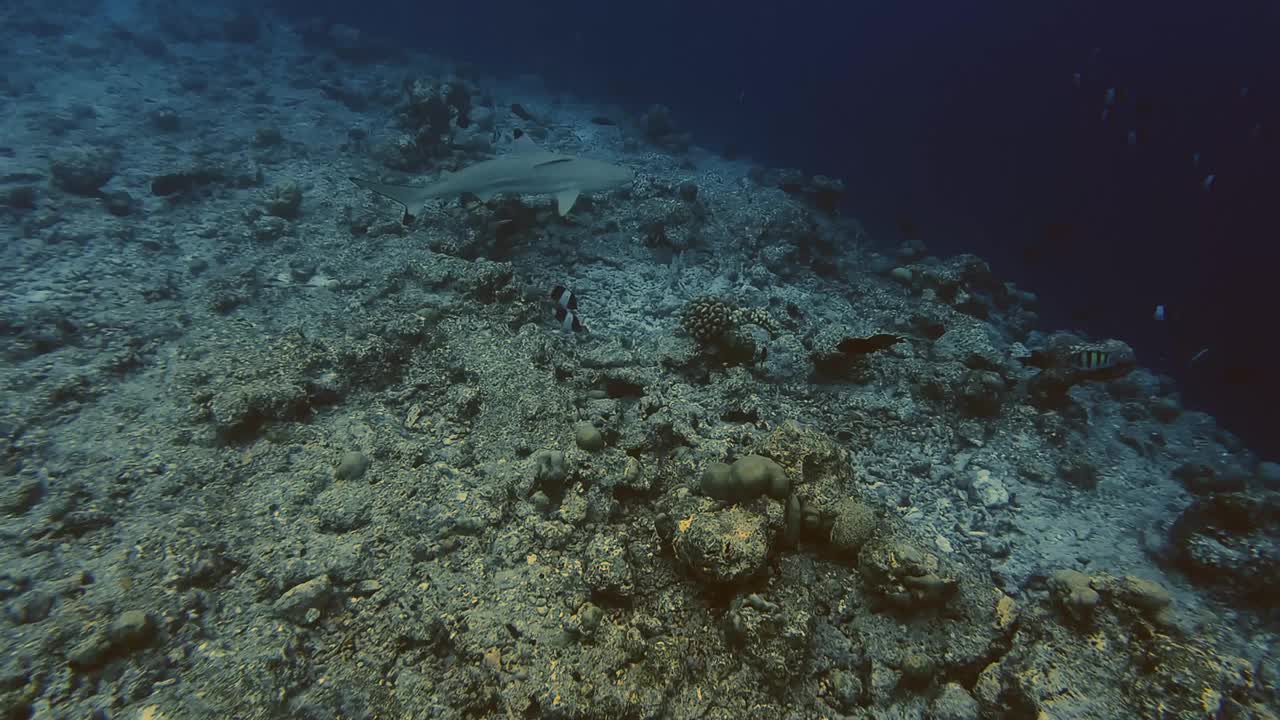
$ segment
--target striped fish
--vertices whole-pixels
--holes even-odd
[[[1075,352],[1071,357],[1071,365],[1077,369],[1088,371],[1112,369],[1118,363],[1113,353],[1100,350],[1089,349]]]
[[[554,316],[562,331],[568,333],[580,332],[586,329],[581,322],[577,312],[577,299],[573,292],[562,286],[558,285],[552,289],[550,297],[555,304],[554,311]]]

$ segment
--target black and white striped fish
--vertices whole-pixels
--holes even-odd
[[[573,292],[562,286],[558,285],[551,290],[551,298],[555,304],[554,315],[562,331],[568,333],[579,332],[586,329],[580,320],[577,310],[577,299]]]

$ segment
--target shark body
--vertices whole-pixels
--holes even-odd
[[[556,199],[558,212],[562,217],[570,211],[581,193],[606,191],[632,183],[635,174],[630,169],[602,161],[550,152],[541,149],[526,135],[517,140],[515,149],[507,154],[469,166],[446,176],[433,184],[421,187],[394,185],[356,178],[350,178],[355,184],[384,196],[404,206],[407,220],[429,200],[456,196],[465,193],[474,194],[484,202],[501,193],[554,195]]]

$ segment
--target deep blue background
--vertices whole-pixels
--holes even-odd
[[[802,0],[783,2],[574,1],[457,3],[279,0],[276,5],[300,16],[324,16],[505,75],[537,73],[553,88],[615,101],[637,111],[657,101],[668,105],[701,145],[736,148],[770,166],[792,166],[843,178],[849,188],[847,209],[881,239],[900,239],[908,226],[938,254],[972,251],[991,261],[997,274],[1041,295],[1044,328],[1075,328],[1127,340],[1138,349],[1143,363],[1174,374],[1192,405],[1208,409],[1262,453],[1280,458],[1280,378],[1275,370],[1280,229],[1280,3],[1263,0],[1128,2],[1090,0],[873,2]],[[1116,86],[1120,100],[1105,121],[1101,117],[1105,91]],[[1150,317],[1157,302],[1167,305],[1170,319],[1159,324]],[[1205,346],[1210,351],[1192,368],[1186,362]],[[1200,185],[1210,171],[1218,178],[1208,193]]]

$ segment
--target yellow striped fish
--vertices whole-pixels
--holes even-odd
[[[1092,349],[1075,352],[1071,357],[1071,364],[1077,369],[1089,371],[1110,369],[1116,365],[1116,357],[1110,352]]]

